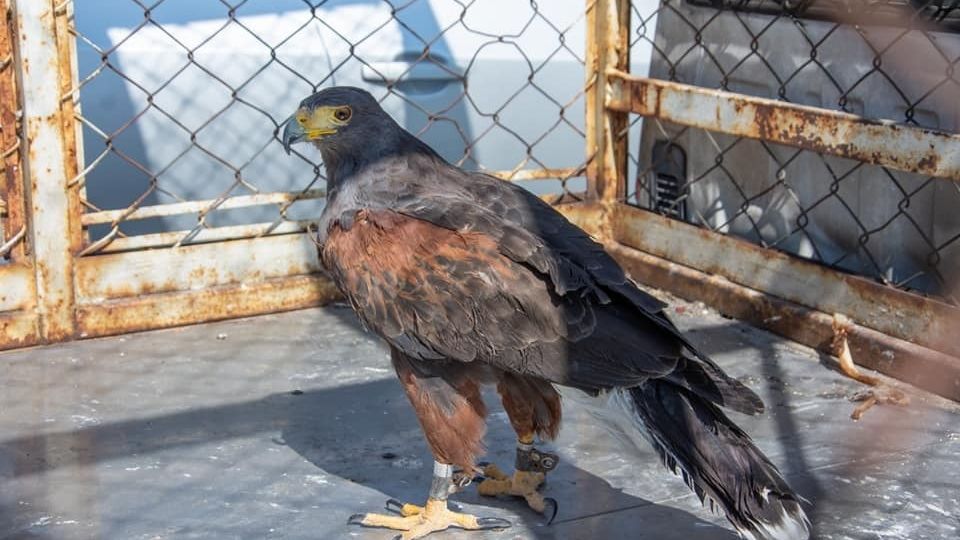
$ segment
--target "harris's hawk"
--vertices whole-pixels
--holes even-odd
[[[556,386],[571,387],[612,430],[632,441],[646,440],[700,498],[718,506],[742,536],[760,539],[808,539],[809,523],[795,495],[776,468],[719,408],[724,407],[752,415],[764,410],[758,395],[728,376],[679,332],[663,311],[665,304],[634,286],[617,263],[587,234],[528,191],[484,174],[466,172],[449,163],[388,116],[369,93],[356,88],[334,86],[304,99],[282,134],[284,147],[306,140],[318,147],[327,172],[328,198],[319,223],[318,241],[322,263],[365,325],[388,343],[394,368],[418,418],[435,459],[433,479],[425,506],[391,502],[397,515],[357,514],[350,523],[403,530],[402,539],[416,538],[452,526],[470,529],[504,528],[508,522],[449,511],[446,496],[455,490],[454,465],[470,475],[482,450],[486,410],[479,391],[484,384],[495,384],[518,439],[516,472],[510,477],[488,467],[479,492],[521,494],[540,512],[549,506],[536,490],[556,458],[533,447],[535,437],[552,440],[561,425],[561,402]]]

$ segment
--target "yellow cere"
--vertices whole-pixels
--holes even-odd
[[[324,106],[310,110],[302,107],[296,114],[296,119],[304,131],[307,138],[311,140],[335,133],[339,127],[347,124],[352,116],[352,111],[349,106]]]

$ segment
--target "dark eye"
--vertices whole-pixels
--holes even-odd
[[[348,107],[342,107],[344,108],[337,109],[334,113],[335,118],[339,121],[344,122],[348,121],[352,115],[352,110]]]

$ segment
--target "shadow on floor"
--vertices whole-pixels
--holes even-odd
[[[426,497],[432,461],[418,424],[399,385],[391,378],[332,388],[273,394],[260,399],[227,405],[192,409],[182,412],[41,435],[0,440],[0,476],[9,479],[52,472],[65,467],[92,467],[111,460],[244,437],[273,437],[273,444],[289,447],[328,474],[379,492],[370,501],[357,501],[355,511],[379,511],[387,497],[418,503]],[[658,528],[669,523],[669,532],[679,538],[736,538],[732,533],[682,510],[655,504],[613,488],[603,479],[564,461],[551,477],[548,494],[558,500],[561,507],[553,527],[541,526],[541,518],[514,500],[479,498],[473,488],[452,498],[480,513],[488,506],[490,515],[502,515],[505,508],[519,515],[537,538],[572,537],[559,531],[574,527],[584,518],[624,510],[632,511],[648,507],[656,512]],[[492,421],[487,440],[493,459],[508,467],[513,450],[513,433],[505,422]],[[17,508],[0,508],[0,523],[11,523],[7,518],[17,514]],[[660,466],[649,463],[637,463],[636,467]],[[664,470],[664,481],[674,481]]]
[[[356,510],[380,512],[379,504],[390,498],[420,504],[425,497],[430,479],[431,458],[416,420],[399,385],[393,379],[323,392],[308,392],[299,397],[302,406],[283,431],[283,443],[326,472],[363,485],[385,495],[384,499]],[[651,501],[629,495],[612,487],[606,480],[562,460],[560,468],[551,475],[545,494],[557,498],[560,509],[552,527],[543,527],[542,518],[516,500],[481,498],[472,487],[451,497],[453,501],[477,506],[509,509],[521,517],[536,538],[555,538],[561,530],[582,519],[604,513],[654,505]],[[682,510],[659,506],[657,517],[670,525],[671,538],[738,538],[735,534]],[[490,421],[486,440],[490,457],[509,470],[515,442],[512,430],[502,422]],[[493,405],[496,396],[486,396],[488,404]],[[483,508],[474,507],[469,510],[483,514]],[[671,481],[667,472],[663,471],[664,481]],[[651,464],[637,463],[637,467],[646,467]],[[351,404],[347,409],[341,405],[347,402]]]

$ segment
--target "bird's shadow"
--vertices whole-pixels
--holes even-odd
[[[291,404],[280,443],[286,445],[328,475],[336,476],[372,491],[357,499],[355,511],[382,512],[384,502],[390,497],[404,502],[423,503],[430,481],[432,459],[419,425],[398,383],[390,378],[352,385],[304,392]],[[530,510],[518,499],[480,497],[473,486],[451,497],[455,503],[463,503],[467,511],[484,516],[504,517],[515,522],[522,521],[531,536],[538,538],[612,537],[613,532],[630,526],[629,538],[733,539],[737,536],[730,530],[699,518],[688,512],[628,494],[578,464],[588,453],[572,451],[566,443],[577,444],[580,434],[567,432],[555,449],[561,456],[560,465],[550,475],[543,494],[557,499],[559,510],[553,524],[545,525],[543,517]],[[485,396],[491,411],[486,442],[489,451],[485,457],[509,471],[513,466],[514,436],[493,394]],[[658,462],[627,461],[627,467],[636,467],[636,477],[659,473],[667,484],[674,481]],[[597,456],[602,462],[617,454],[617,445],[611,440],[609,450]],[[597,449],[597,435],[591,432],[589,443],[591,449]],[[586,467],[602,473],[603,465],[584,463]],[[618,459],[616,464],[622,476],[624,460]]]

